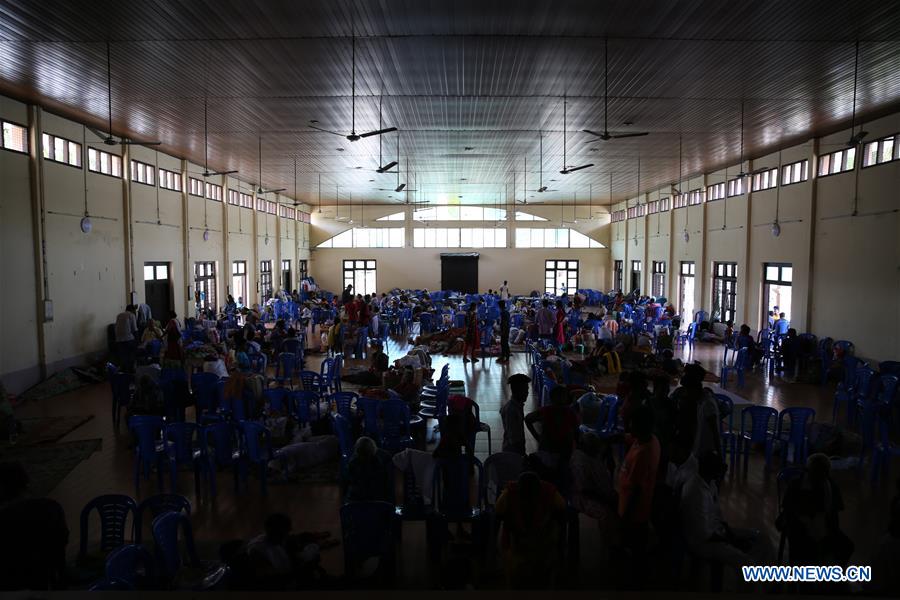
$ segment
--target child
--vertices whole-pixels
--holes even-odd
[[[513,452],[525,456],[524,406],[528,398],[531,380],[526,374],[515,374],[508,378],[507,382],[510,388],[510,400],[500,408],[500,414],[504,430],[502,450],[506,452]]]

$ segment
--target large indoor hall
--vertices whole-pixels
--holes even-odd
[[[0,1],[0,590],[63,593],[565,590],[622,595],[764,594],[896,597],[900,592],[900,60],[900,9],[890,2],[542,1],[421,2],[341,0],[75,2]]]

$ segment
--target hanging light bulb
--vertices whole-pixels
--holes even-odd
[[[80,222],[80,227],[82,232],[86,234],[90,233],[92,229],[92,222],[89,216],[85,215]]]
[[[780,236],[781,230],[780,224],[776,221],[775,223],[774,221],[771,227],[771,231],[772,235],[776,238]]]
[[[683,234],[683,239],[685,243],[688,243],[690,240],[690,235],[687,229],[684,229]]]
[[[209,239],[210,234],[208,229],[205,229],[203,233],[203,238],[204,242],[208,241]]]

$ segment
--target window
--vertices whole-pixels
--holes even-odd
[[[658,200],[648,201],[646,204],[646,211],[648,215],[658,213]]]
[[[283,218],[294,219],[295,217],[295,209],[291,207],[284,205],[279,205],[279,216]]]
[[[568,293],[574,293],[578,288],[578,260],[563,260],[553,259],[545,261],[545,293],[552,294],[559,296]]]
[[[741,195],[745,193],[745,182],[744,184],[745,177],[738,177],[728,181],[727,197],[731,197]]]
[[[785,186],[808,180],[808,159],[802,160],[782,166],[782,185]]]
[[[778,169],[776,167],[754,173],[752,177],[752,191],[754,192],[774,188],[777,184],[777,177]]]
[[[80,143],[68,140],[60,137],[44,133],[42,135],[42,154],[45,159],[77,167],[82,167],[82,147]]]
[[[688,205],[692,206],[701,204],[704,200],[705,194],[704,190],[699,189],[691,190],[688,194]]]
[[[614,211],[611,216],[611,222],[620,222],[626,220],[626,212],[623,208],[623,210]]]
[[[506,228],[440,228],[428,227],[426,228],[414,228],[413,233],[413,247],[428,248],[505,248],[507,243]]]
[[[687,194],[679,194],[674,196],[673,197],[673,206],[675,209],[682,208],[687,206]]]
[[[282,287],[285,291],[289,293],[293,288],[293,284],[291,266],[291,259],[282,259],[281,264]]]
[[[623,275],[624,269],[622,260],[614,260],[614,290],[618,292],[622,292],[623,279]]]
[[[262,303],[271,298],[273,293],[272,268],[272,260],[265,260],[260,262],[260,274],[259,289]]]
[[[713,322],[717,320],[724,323],[734,322],[737,274],[737,263],[731,262],[713,262],[713,308],[711,316]]]
[[[223,186],[207,182],[205,182],[205,197],[208,199],[221,202],[223,199]]]
[[[401,221],[405,220],[405,212],[399,212],[395,213],[378,218],[377,217],[376,221]]]
[[[896,134],[865,144],[864,149],[863,167],[868,167],[900,159],[900,134]]]
[[[506,219],[506,211],[503,209],[499,209],[491,207],[475,206],[435,206],[413,211],[413,220],[422,221],[497,221]]]
[[[195,262],[195,305],[198,312],[202,309],[217,310],[216,295],[216,266],[215,262]]]
[[[644,216],[645,212],[645,206],[639,203],[627,209],[627,217],[628,219]]]
[[[26,127],[6,121],[2,121],[2,139],[0,139],[0,147],[7,150],[24,153],[28,153],[28,136]]]
[[[299,260],[298,263],[299,274],[298,272],[299,282],[307,278],[308,278],[308,264],[307,260]]]
[[[763,305],[762,324],[760,328],[765,328],[770,326],[768,313],[771,311],[776,313],[785,315],[785,319],[789,320],[791,315],[792,285],[792,263],[764,263],[763,268],[764,273],[763,290]]]
[[[229,189],[227,197],[228,199],[228,204],[231,205],[239,206],[239,193],[237,190]]]
[[[149,185],[154,185],[154,178],[155,170],[153,166],[136,160],[131,160],[131,181]]]
[[[670,206],[670,197],[665,197],[660,199],[659,200],[659,212],[665,212],[669,210]]]
[[[707,191],[707,197],[708,201],[713,201],[723,199],[726,197],[726,184],[723,182],[708,186]]]
[[[247,265],[246,261],[233,261],[232,266],[232,275],[231,292],[239,304],[245,303],[247,298]]]
[[[405,228],[355,228],[343,232],[319,244],[316,248],[403,248],[405,244]]]
[[[642,261],[638,260],[631,260],[631,291],[641,290],[641,283]]]
[[[297,216],[297,220],[303,223],[307,223],[307,224],[311,223],[311,215],[308,213],[300,211],[298,211]]]
[[[191,177],[189,179],[189,194],[202,197],[206,194],[205,193],[203,182],[204,181]]]
[[[241,207],[253,209],[253,195],[241,192],[239,195],[239,203]]]
[[[144,281],[164,280],[168,280],[169,276],[168,273],[169,263],[144,263]]]
[[[377,290],[376,283],[376,261],[368,259],[343,260],[343,288],[352,285],[354,293],[363,295],[368,294],[375,294]]]
[[[88,148],[88,169],[93,172],[96,172],[115,177],[122,177],[122,161],[121,157],[104,151],[93,148]]]
[[[688,323],[692,321],[694,308],[695,276],[695,263],[692,261],[682,261],[680,264],[679,281],[679,300],[680,314],[682,318],[682,323]]]
[[[856,147],[836,151],[820,156],[818,160],[818,168],[817,175],[821,177],[853,170],[855,163],[855,157]]]
[[[518,228],[516,232],[515,248],[605,248],[602,244],[577,231],[563,228]]]
[[[653,261],[652,266],[653,270],[652,274],[651,289],[651,295],[657,298],[663,297],[664,295],[666,268],[666,262],[662,261]]]
[[[159,171],[159,187],[165,189],[178,192],[182,191],[182,177],[180,173],[160,168]]]
[[[519,211],[515,211],[515,221],[547,221],[547,219],[542,217],[537,216],[532,214]]]

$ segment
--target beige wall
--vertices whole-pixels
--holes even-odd
[[[671,211],[658,222],[662,237],[654,241],[657,215],[611,224],[610,259],[625,261],[625,283],[627,288],[631,260],[645,259],[643,287],[649,289],[648,262],[666,254],[664,237],[669,235],[669,298],[678,302],[678,263],[688,260],[696,262],[695,308],[711,309],[712,264],[717,261],[736,261],[738,274],[736,305],[737,320],[757,331],[763,323],[763,264],[769,262],[792,263],[793,273],[791,321],[798,331],[853,341],[861,357],[877,360],[896,360],[900,355],[900,224],[896,194],[900,179],[900,160],[821,178],[814,176],[817,156],[843,148],[851,133],[847,130],[784,149],[779,159],[782,165],[806,158],[810,161],[808,181]],[[870,141],[900,132],[900,113],[864,124]],[[735,164],[727,169],[688,179],[680,188],[687,191],[733,178],[741,170]],[[747,161],[743,168],[748,171],[779,166],[778,152]],[[776,239],[771,230],[777,204],[781,233]],[[643,194],[640,202],[670,193],[667,189]],[[857,216],[852,216],[854,195],[858,198]],[[613,286],[611,267],[604,288]],[[682,240],[685,227],[690,233],[690,242]],[[611,210],[625,209],[625,203],[618,203]],[[856,161],[862,162],[862,146]],[[638,247],[633,244],[637,232]]]
[[[256,301],[257,254],[272,261],[277,271],[282,255],[296,265],[297,257],[308,257],[309,226],[271,215],[256,215],[256,211],[147,185],[37,158],[33,157],[0,149],[0,282],[0,377],[11,390],[19,391],[40,380],[42,362],[49,374],[69,364],[80,364],[106,350],[106,327],[130,300],[144,302],[143,266],[145,262],[169,262],[175,312],[193,315],[193,262],[210,260],[218,263],[217,291],[221,302],[231,283],[231,260],[247,260],[251,302]],[[0,118],[29,126],[29,110],[35,114],[34,131],[58,135],[76,142],[98,143],[97,137],[76,123],[0,96]],[[134,146],[126,148],[131,158],[170,170],[200,176],[202,167],[149,148]],[[35,267],[46,263],[46,298],[52,302],[53,320],[43,320],[44,287]],[[35,262],[35,237],[42,229],[34,226],[33,213],[43,217],[44,249]],[[81,233],[79,222],[85,211],[85,196],[94,227],[90,234]],[[227,184],[252,193],[249,185],[229,177]],[[103,150],[121,155],[123,147],[99,146]],[[260,236],[254,245],[254,221],[258,218]],[[263,242],[266,221],[271,235],[269,246]],[[210,178],[211,183],[223,184],[223,176]],[[202,239],[206,227],[211,231],[208,242]],[[44,343],[44,361],[39,350],[41,338]],[[87,147],[81,156],[86,167]]]

